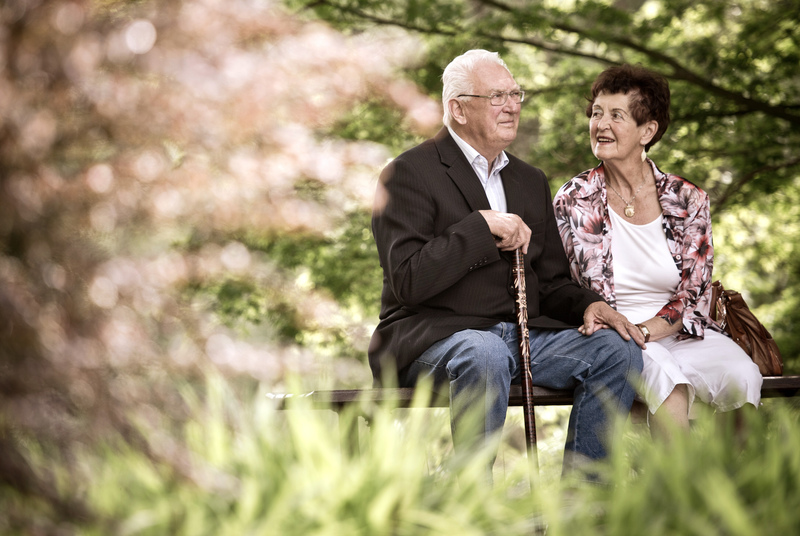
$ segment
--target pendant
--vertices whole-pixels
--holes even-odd
[[[632,204],[627,204],[624,210],[624,213],[626,217],[630,218],[634,217],[635,214],[635,210]]]

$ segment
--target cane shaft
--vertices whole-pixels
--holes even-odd
[[[513,268],[515,289],[517,327],[521,367],[521,386],[523,401],[524,422],[528,455],[534,468],[538,468],[538,462],[536,448],[537,439],[536,434],[530,352],[526,285],[524,256],[521,250],[517,249],[514,253],[514,264]]]

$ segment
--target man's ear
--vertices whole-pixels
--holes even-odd
[[[447,104],[451,115],[455,121],[462,125],[466,124],[467,120],[465,115],[465,111],[464,107],[463,102],[457,99],[450,99]]]

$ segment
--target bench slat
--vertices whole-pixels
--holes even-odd
[[[274,399],[279,400],[278,409],[286,409],[285,402],[292,398],[302,398],[308,400],[312,407],[340,410],[347,405],[357,402],[375,403],[394,402],[400,407],[409,407],[413,401],[415,392],[414,388],[373,388],[371,389],[359,389],[316,391],[297,395],[275,394],[267,395]],[[764,378],[762,389],[762,398],[788,397],[797,396],[800,392],[800,376],[773,376]],[[572,390],[557,390],[533,386],[533,396],[535,405],[570,405],[573,400]],[[509,397],[509,406],[523,406],[523,399],[520,385],[512,385]],[[448,407],[448,401],[445,397],[429,400],[428,407]]]
[[[267,396],[277,401],[276,409],[290,409],[286,402],[293,399],[302,399],[309,402],[311,408],[328,409],[338,412],[357,403],[377,403],[390,402],[400,407],[409,407],[414,400],[415,390],[411,388],[374,388],[372,389],[360,389],[317,391],[301,394],[276,394],[270,392]],[[762,388],[762,398],[791,397],[800,395],[800,376],[783,376],[781,377],[764,377]],[[540,406],[551,405],[570,405],[573,401],[573,392],[569,390],[556,390],[533,386],[533,403]],[[359,433],[357,422],[352,422],[340,427],[339,433],[343,451],[359,452]],[[523,399],[520,385],[512,385],[509,396],[509,406],[523,406]],[[437,397],[428,402],[428,407],[448,407],[447,397]],[[635,403],[631,418],[636,418],[635,414],[648,411],[643,405]],[[532,448],[536,448],[535,443]]]

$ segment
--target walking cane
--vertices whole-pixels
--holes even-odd
[[[536,446],[537,441],[536,434],[533,398],[533,389],[530,359],[530,352],[525,272],[524,256],[521,249],[516,249],[514,253],[513,271],[514,275],[518,339],[522,371],[521,386],[523,401],[524,422],[528,457],[531,467],[531,473],[532,479],[538,472],[538,458]]]

